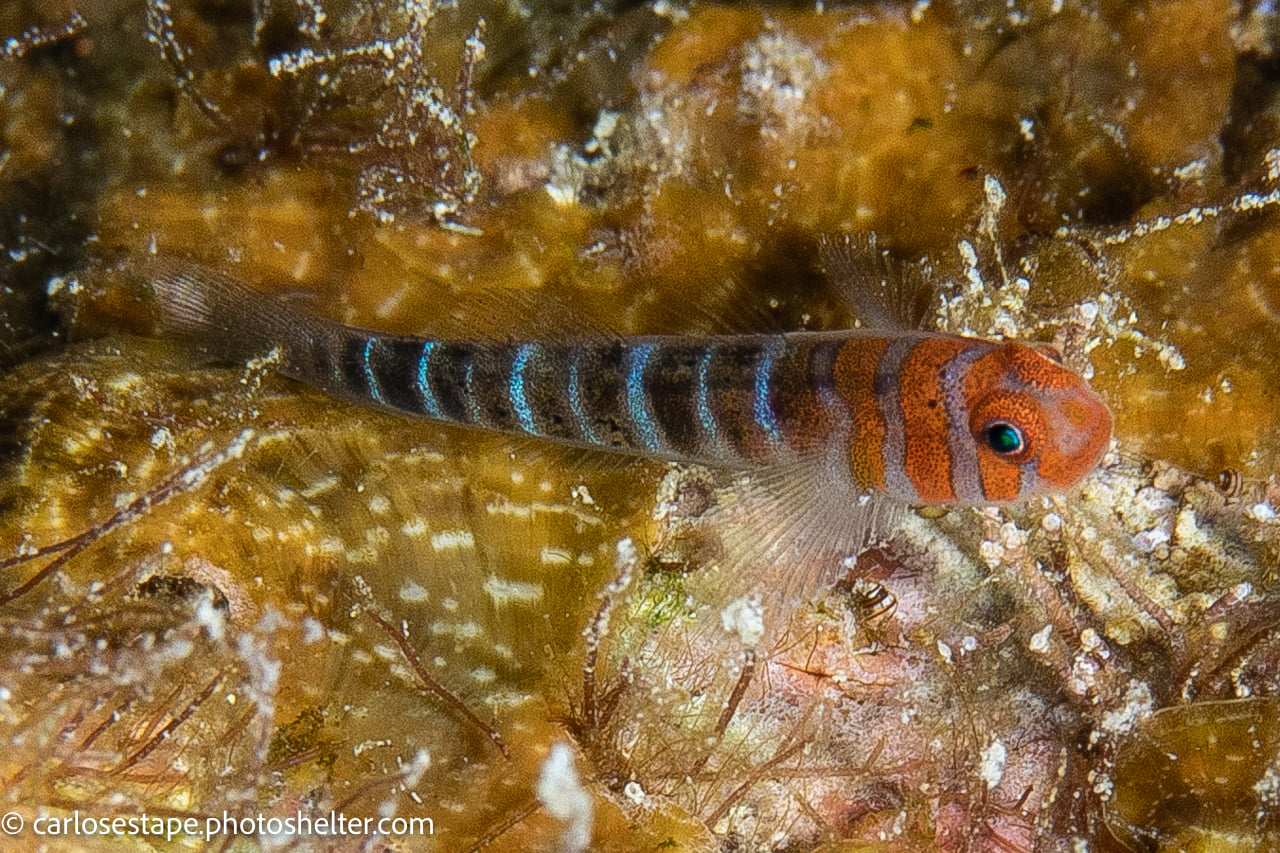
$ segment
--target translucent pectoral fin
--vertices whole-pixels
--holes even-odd
[[[727,479],[716,480],[701,469],[674,468],[663,487],[669,499],[659,506],[661,531],[660,551],[676,555],[693,569],[688,582],[695,593],[723,607],[742,597],[759,596],[766,614],[766,635],[774,637],[782,632],[787,612],[821,598],[844,575],[860,553],[885,542],[897,529],[906,507],[883,497],[859,494],[822,460],[803,460]]]

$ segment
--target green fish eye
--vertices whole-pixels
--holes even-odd
[[[1002,455],[1008,455],[1015,454],[1023,450],[1025,443],[1022,431],[1015,426],[1005,421],[996,421],[989,425],[984,432],[986,443],[995,452]]]

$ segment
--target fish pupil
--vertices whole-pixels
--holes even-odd
[[[989,447],[998,454],[1005,455],[1015,454],[1021,451],[1025,444],[1024,438],[1021,431],[1015,426],[1005,421],[996,421],[988,426],[985,431],[985,438]]]

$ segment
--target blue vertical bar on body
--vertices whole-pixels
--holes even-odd
[[[422,344],[417,360],[417,368],[415,376],[415,389],[423,411],[431,417],[444,420],[445,418],[433,388],[431,379],[432,361],[439,347],[439,341],[429,340]]]
[[[508,385],[508,395],[515,411],[520,428],[529,435],[540,435],[541,431],[537,424],[529,401],[525,373],[530,360],[539,353],[540,347],[534,342],[518,344],[512,363]]]
[[[373,359],[379,344],[378,338],[370,336],[365,342],[361,352],[362,367],[368,391],[373,400],[381,404],[386,404],[380,387],[378,379],[373,366]]]
[[[754,420],[764,433],[766,440],[771,448],[778,448],[783,444],[784,438],[771,402],[772,374],[775,362],[782,349],[782,340],[769,343],[762,348],[755,369],[753,395],[753,412]]]
[[[893,339],[881,355],[876,367],[872,385],[885,429],[881,452],[885,484],[892,493],[907,496],[916,495],[915,487],[906,471],[905,415],[903,407],[900,379],[903,364],[911,352],[918,344],[918,338],[903,336]]]
[[[697,366],[695,406],[699,424],[703,434],[716,452],[723,452],[724,444],[716,414],[711,405],[708,377],[713,360],[717,352],[717,347],[713,344],[707,346]]]
[[[625,395],[627,413],[635,430],[635,434],[644,448],[652,452],[660,452],[663,447],[663,442],[649,404],[649,395],[645,386],[645,370],[655,348],[652,344],[640,344],[630,349],[627,354],[626,364]]]

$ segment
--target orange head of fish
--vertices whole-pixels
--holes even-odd
[[[1108,445],[1112,430],[1112,415],[1105,404],[1080,376],[1063,366],[1050,349],[1010,341],[994,348],[971,366],[963,387],[969,413],[969,433],[975,442],[981,493],[989,503],[1000,503],[1064,491],[1076,484],[1095,468]]]

